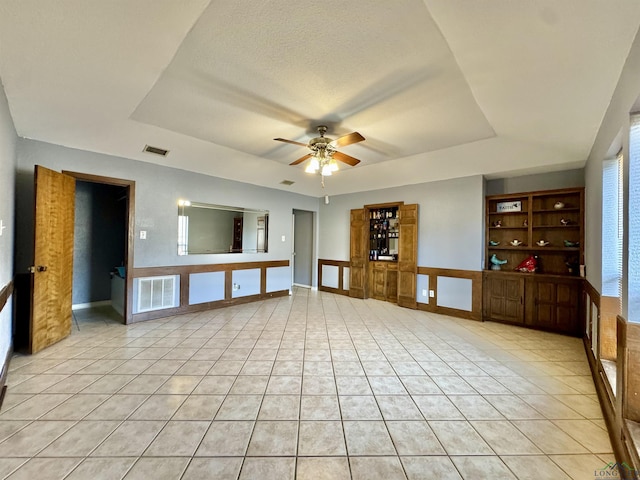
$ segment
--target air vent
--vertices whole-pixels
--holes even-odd
[[[176,289],[175,276],[165,276],[163,277],[154,277],[140,278],[138,281],[138,312],[142,312],[167,308],[175,307]]]
[[[288,180],[284,180],[279,183],[287,186],[289,186],[295,183],[294,181]]]
[[[166,157],[169,152],[169,150],[159,148],[148,145],[145,145],[143,151],[149,153]]]

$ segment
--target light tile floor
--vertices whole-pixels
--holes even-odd
[[[11,360],[7,395],[0,416],[0,477],[13,479],[292,479],[566,479],[591,479],[614,459],[582,344],[578,339],[498,324],[475,322],[400,308],[392,304],[296,289],[294,296],[123,326],[104,310],[79,312],[72,336],[34,356],[17,355]]]

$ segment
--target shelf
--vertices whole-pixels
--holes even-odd
[[[488,227],[492,230],[524,230],[524,231],[528,230],[528,227],[508,227],[504,226],[498,227],[490,226],[492,227]]]
[[[516,247],[512,246],[488,246],[488,250],[503,250],[510,251],[508,250],[519,251],[533,251],[540,252],[544,251],[551,252],[560,252],[558,251],[567,252],[578,252],[580,251],[579,247],[556,247],[550,246],[545,247],[535,246],[531,247],[525,246],[520,246]]]
[[[506,212],[489,212],[489,215],[528,215],[528,212],[526,211],[519,211],[517,212],[510,211]]]
[[[580,225],[576,224],[571,224],[573,225],[544,225],[534,226],[531,228],[536,229],[576,229],[580,228]]]

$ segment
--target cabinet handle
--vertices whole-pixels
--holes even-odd
[[[523,302],[523,296],[521,296],[520,299],[520,303],[522,306]]]

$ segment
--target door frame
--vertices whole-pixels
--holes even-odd
[[[134,262],[134,250],[135,224],[134,220],[135,216],[135,181],[116,178],[63,170],[63,174],[73,177],[77,180],[95,183],[126,187],[127,191],[127,207],[125,233],[125,291],[124,314],[124,324],[128,324],[132,322],[133,302],[133,277],[132,273]]]

